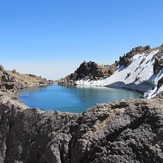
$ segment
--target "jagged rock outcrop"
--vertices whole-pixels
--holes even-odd
[[[3,66],[1,64],[0,67],[0,90],[3,91],[10,90],[14,92],[15,92],[15,88],[16,89],[15,87],[14,80],[15,79],[13,75],[10,74],[6,71],[5,70]]]
[[[93,107],[80,114],[63,113],[54,111],[41,111],[38,109],[29,109],[14,97],[1,94],[0,99],[0,162],[11,163],[72,163],[108,163],[131,162],[144,163],[149,162],[162,163],[163,159],[163,101],[158,99],[146,100],[133,100],[100,104]]]
[[[125,54],[121,57],[119,59],[118,64],[119,66],[123,66],[126,67],[132,63],[132,60],[131,60],[134,55],[140,53],[140,54],[144,52],[148,52],[150,50],[150,46],[144,46],[146,47],[139,46],[134,48],[131,50],[131,51]]]
[[[99,80],[100,78],[104,78],[103,79],[108,77],[114,73],[116,69],[117,65],[116,64],[108,65],[98,65],[97,63],[90,61],[91,62],[86,62],[84,61],[75,72],[69,75],[63,79],[62,79],[58,82],[60,86],[61,85],[75,85],[75,82],[78,80],[82,80],[80,79],[87,80]]]

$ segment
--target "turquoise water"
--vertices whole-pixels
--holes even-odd
[[[21,90],[18,97],[22,101],[27,105],[32,108],[35,107],[39,108],[43,110],[58,110],[64,112],[73,112],[78,113],[82,112],[86,109],[96,104],[97,103],[101,103],[113,101],[119,101],[124,99],[128,99],[137,98],[141,96],[142,95],[138,92],[133,91],[124,89],[107,88],[99,87],[82,87],[84,86],[78,87],[66,87],[55,85],[51,85],[53,86],[49,86],[40,88]]]

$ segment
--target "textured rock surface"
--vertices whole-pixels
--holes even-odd
[[[14,96],[10,95],[10,97],[1,93],[0,98],[0,162],[13,163],[83,163],[105,163],[132,162],[143,163],[152,162],[159,163],[163,162],[163,101],[158,99],[146,100],[133,100],[100,104],[93,107],[78,115],[77,114],[63,113],[51,111],[44,112],[37,109],[29,109],[23,104],[16,100]]]

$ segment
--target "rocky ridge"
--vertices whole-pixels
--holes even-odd
[[[17,70],[7,71],[5,70],[1,64],[0,66],[0,90],[5,92],[9,90],[15,93],[17,92],[17,90],[26,88],[39,87],[46,86],[53,83],[53,81],[52,80],[48,80],[44,78],[40,77],[42,76],[38,76],[31,74],[21,74],[17,72],[15,71]]]
[[[141,54],[144,53],[148,53],[152,50],[148,44],[147,46],[143,47],[144,46],[139,46],[134,48],[129,52],[123,55],[122,57],[120,56],[118,63],[119,66],[124,66],[125,67],[129,66],[132,62],[132,57],[139,53]]]
[[[0,95],[0,162],[11,163],[90,163],[119,163],[121,162],[126,163],[131,162],[144,163],[149,162],[158,163],[162,163],[163,159],[163,100],[159,99],[153,99],[149,100],[141,99],[117,102],[98,104],[87,110],[81,114],[63,113],[55,111],[46,111],[44,112],[36,108],[30,109],[13,96],[9,96],[4,93]]]

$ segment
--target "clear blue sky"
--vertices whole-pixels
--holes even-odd
[[[31,73],[52,79],[63,77],[74,71],[82,61],[94,61],[100,64],[110,64],[119,58],[119,56],[130,51],[133,47],[149,45],[155,47],[163,44],[163,0],[0,0],[0,64],[3,64],[6,69],[15,69],[22,73]]]

